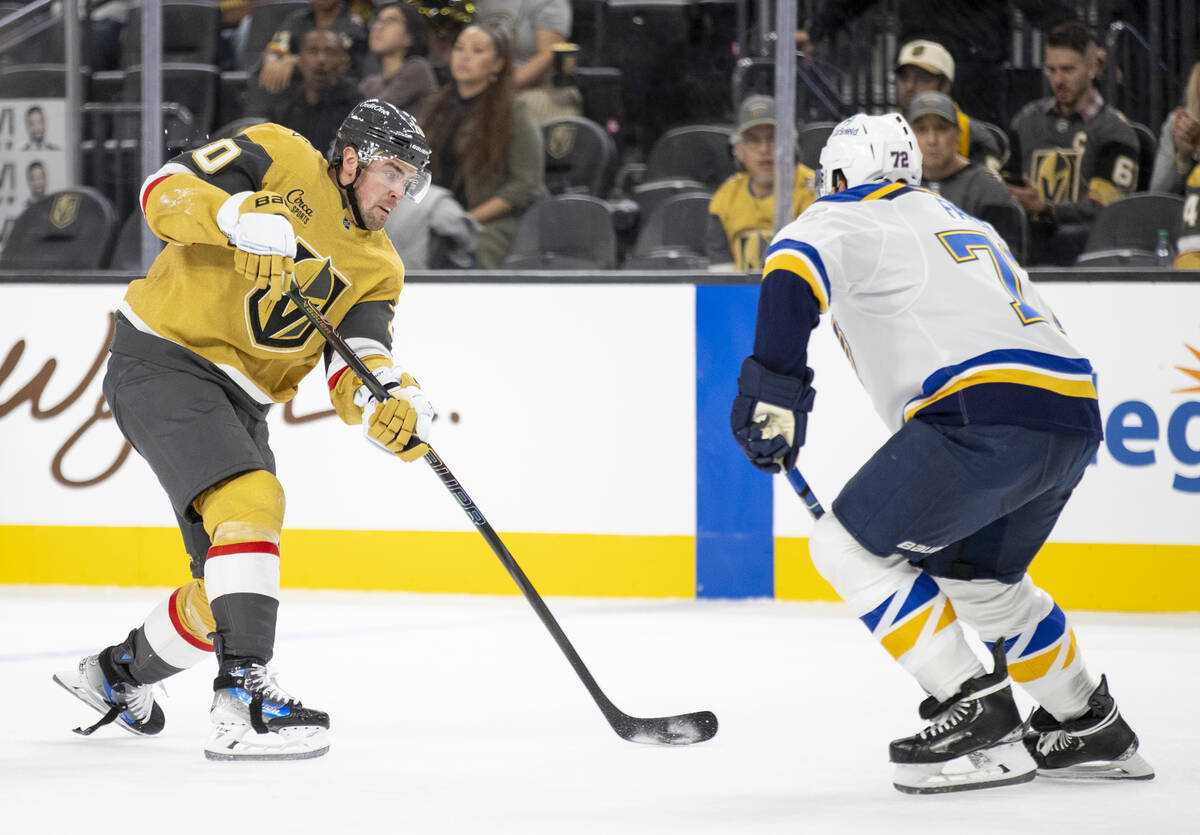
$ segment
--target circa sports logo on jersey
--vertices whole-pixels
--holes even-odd
[[[273,303],[266,300],[267,289],[256,290],[247,297],[247,319],[253,340],[258,346],[278,350],[296,350],[302,348],[314,330],[312,324],[287,297]],[[295,280],[301,291],[323,315],[327,315],[334,303],[351,283],[334,268],[330,257],[317,254],[303,239],[297,238],[297,254],[295,260]]]
[[[284,200],[288,206],[293,216],[303,224],[307,224],[312,218],[314,214],[314,210],[304,201],[304,190],[297,188],[290,191],[285,195]]]

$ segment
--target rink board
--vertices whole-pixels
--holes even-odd
[[[745,286],[412,284],[403,294],[396,321],[396,356],[417,376],[439,411],[433,443],[542,593],[613,596],[833,598],[832,592],[813,571],[806,552],[811,520],[783,479],[769,479],[746,465],[728,434],[728,409],[738,365],[750,346],[756,290]],[[1065,327],[1096,367],[1108,437],[1032,572],[1066,605],[1079,608],[1173,611],[1200,610],[1200,319],[1200,286],[1181,283],[1045,284],[1041,288]],[[126,452],[99,394],[111,313],[125,289],[117,285],[4,284],[0,299],[9,314],[0,338],[0,583],[168,585],[186,578],[186,564],[167,502],[142,459]],[[283,548],[283,583],[300,587],[503,593],[514,589],[504,570],[436,477],[421,462],[407,465],[375,451],[331,413],[320,372],[306,379],[294,404],[272,411],[272,441],[288,501]],[[800,466],[825,505],[886,435],[824,323],[810,350],[818,396]]]

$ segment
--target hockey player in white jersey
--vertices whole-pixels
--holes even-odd
[[[1089,673],[1063,610],[1025,573],[1102,440],[1092,366],[1069,341],[1052,312],[993,228],[920,186],[920,150],[904,117],[856,115],[837,126],[820,155],[821,198],[775,236],[765,260],[752,356],[744,361],[731,414],[733,435],[757,468],[784,473],[794,467],[815,395],[806,351],[810,333],[827,309],[843,349],[880,415],[894,434],[851,479],[813,530],[809,547],[815,566],[886,649],[929,695],[918,708],[928,727],[889,746],[896,788],[909,793],[946,792],[1025,782],[1038,775],[1077,778],[1150,779],[1154,772],[1137,751],[1138,740],[1118,710],[1105,678]],[[994,669],[987,671],[963,636],[957,617],[973,627],[991,651]],[[1017,681],[1040,706],[1024,722],[1014,700],[1010,681]]]

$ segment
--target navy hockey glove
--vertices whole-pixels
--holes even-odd
[[[787,472],[793,468],[800,448],[805,440],[807,417],[813,406],[815,391],[811,386],[814,371],[806,367],[803,379],[772,373],[750,356],[743,362],[738,381],[738,396],[734,399],[730,417],[731,428],[736,441],[756,468],[771,473]]]

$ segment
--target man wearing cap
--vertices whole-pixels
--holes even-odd
[[[899,113],[907,113],[914,97],[920,93],[936,91],[949,96],[955,76],[955,61],[947,49],[939,43],[929,40],[918,39],[907,42],[900,48],[894,68]],[[997,172],[1006,160],[998,139],[969,117],[955,104],[955,118],[960,128],[957,150],[960,155],[982,164]]]
[[[929,91],[914,96],[906,115],[922,153],[922,186],[939,194],[969,214],[991,223],[1020,258],[1024,237],[1023,231],[1024,219],[1023,212],[998,177],[984,166],[963,156],[958,149],[961,129],[958,119],[959,113],[950,97],[941,92]]]
[[[742,170],[729,177],[715,192],[710,202],[707,252],[713,265],[732,262],[735,269],[743,271],[761,271],[767,246],[774,235],[775,135],[775,99],[764,95],[752,95],[745,99],[739,109],[738,127],[731,140],[734,154]],[[814,171],[798,162],[794,167],[793,215],[797,216],[816,199]]]
[[[1070,266],[1082,251],[1099,210],[1136,190],[1138,181],[1138,138],[1124,115],[1106,103],[1093,83],[1099,71],[1096,44],[1086,26],[1077,21],[1068,21],[1055,26],[1047,35],[1043,65],[1054,95],[1028,103],[1013,119],[1010,132],[1014,146],[1011,164],[1017,182],[1009,184],[1010,191],[1029,216],[1031,224],[1031,263]]]

